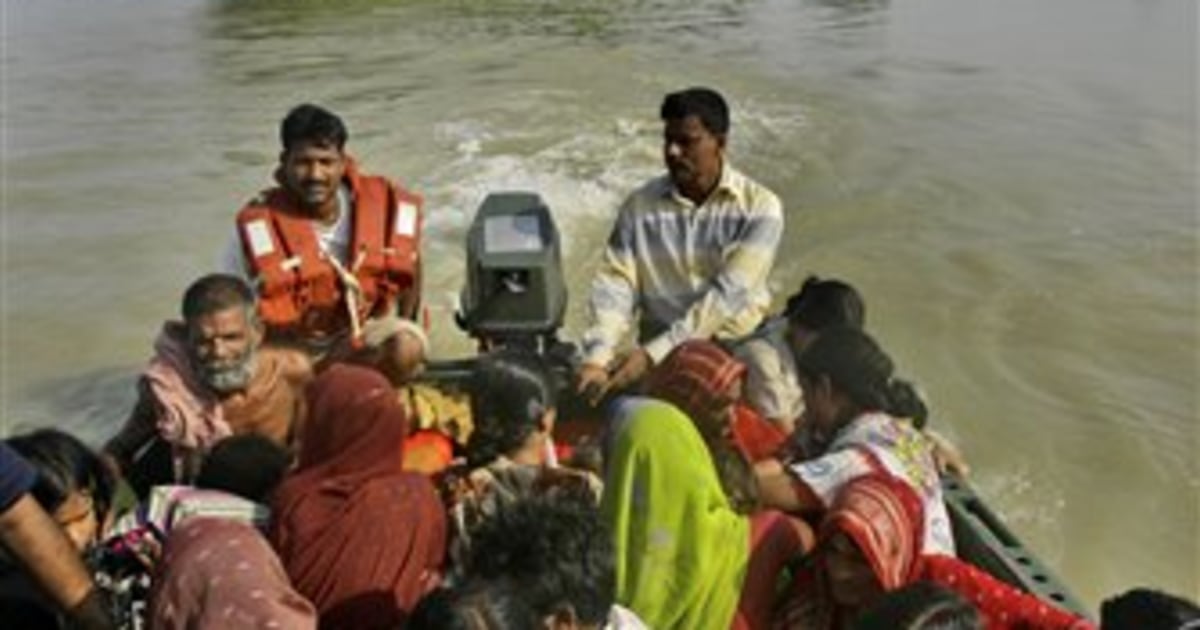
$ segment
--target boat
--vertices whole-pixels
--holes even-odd
[[[459,327],[477,341],[480,353],[504,346],[519,345],[543,355],[569,393],[576,353],[573,345],[558,338],[566,307],[567,293],[561,268],[560,240],[550,209],[535,192],[501,192],[488,195],[477,212],[467,234],[466,281],[456,319]],[[1037,597],[1089,619],[1094,617],[1061,579],[1024,544],[965,479],[948,473],[941,481],[959,556],[995,577]],[[568,395],[556,429],[557,439],[569,442],[600,431],[595,411]],[[476,359],[431,360],[421,379],[440,388],[464,390]]]
[[[943,496],[948,509],[959,557],[983,569],[993,576],[1055,605],[1090,619],[1092,615],[1077,597],[1068,589],[1063,581],[1020,540],[965,479],[952,475],[944,475],[942,479]]]

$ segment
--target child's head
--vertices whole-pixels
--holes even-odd
[[[469,462],[472,467],[487,465],[501,455],[510,457],[523,450],[534,452],[549,439],[554,425],[557,406],[557,392],[553,376],[544,360],[533,353],[514,348],[501,350],[482,358],[473,371],[469,386],[471,411],[474,427],[466,447]]]
[[[53,429],[44,429],[7,439],[8,444],[37,470],[37,480],[31,491],[33,498],[52,516],[80,551],[84,551],[98,540],[111,503],[113,488],[113,482],[110,474],[96,454],[80,441],[69,434]]]
[[[521,588],[514,594],[550,627],[602,627],[615,600],[616,580],[613,539],[599,509],[590,496],[572,493],[552,496],[529,497],[501,507],[496,514],[480,523],[472,534],[472,546],[465,571],[474,578],[486,581],[511,580]]]
[[[421,600],[407,623],[407,627],[416,630],[524,630],[541,627],[543,622],[520,596],[522,590],[509,579],[494,580],[472,580],[454,589],[444,588],[436,589]]]
[[[804,282],[800,290],[788,298],[784,312],[788,322],[788,341],[797,352],[803,349],[818,332],[831,327],[844,326],[862,329],[865,323],[865,306],[859,293],[850,285],[842,281],[809,276]]]
[[[197,487],[224,491],[258,503],[267,504],[291,463],[291,456],[285,448],[264,436],[253,434],[244,434],[226,438],[218,442],[207,454],[195,481]]]

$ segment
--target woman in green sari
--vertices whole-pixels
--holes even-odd
[[[678,405],[649,398],[629,398],[619,401],[609,437],[605,488],[601,510],[613,534],[616,550],[617,602],[633,611],[650,627],[663,630],[674,628],[726,630],[769,627],[776,578],[786,562],[812,544],[811,531],[778,512],[759,512],[749,516],[733,506],[714,462],[714,447]],[[677,348],[658,368],[679,375],[691,369],[701,382],[706,374],[732,374],[722,362],[734,360],[709,342],[690,342]],[[705,389],[704,408],[715,409],[740,389],[740,370],[731,378],[722,378],[720,385]]]
[[[621,428],[614,441],[601,509],[614,534],[617,553],[617,601],[636,612],[650,628],[728,628],[734,615],[749,557],[749,545],[734,543],[749,540],[750,520],[734,512],[723,492],[708,450],[690,420],[669,403],[648,399],[630,399],[622,402]]]

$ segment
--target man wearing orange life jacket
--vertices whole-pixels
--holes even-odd
[[[360,342],[365,319],[396,314],[413,320],[419,307],[420,281],[419,237],[422,198],[380,177],[364,174],[343,150],[349,134],[341,118],[320,107],[306,103],[291,110],[281,124],[282,154],[275,175],[278,186],[260,193],[238,213],[236,231],[225,254],[224,269],[251,280],[259,297],[259,312],[269,339],[297,342],[319,355],[348,337],[353,344]]]

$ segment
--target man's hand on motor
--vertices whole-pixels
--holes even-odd
[[[579,369],[576,392],[583,395],[589,405],[596,406],[610,392],[623,390],[638,382],[649,370],[653,363],[648,353],[643,348],[637,348],[619,360],[611,373],[603,367],[592,364],[585,364]]]
[[[619,390],[627,388],[640,380],[649,370],[653,363],[648,353],[643,348],[637,348],[623,358],[609,379],[607,390]]]
[[[580,367],[577,377],[576,393],[583,396],[589,405],[594,406],[599,403],[608,389],[609,378],[607,370],[602,366],[591,364],[584,364]]]

